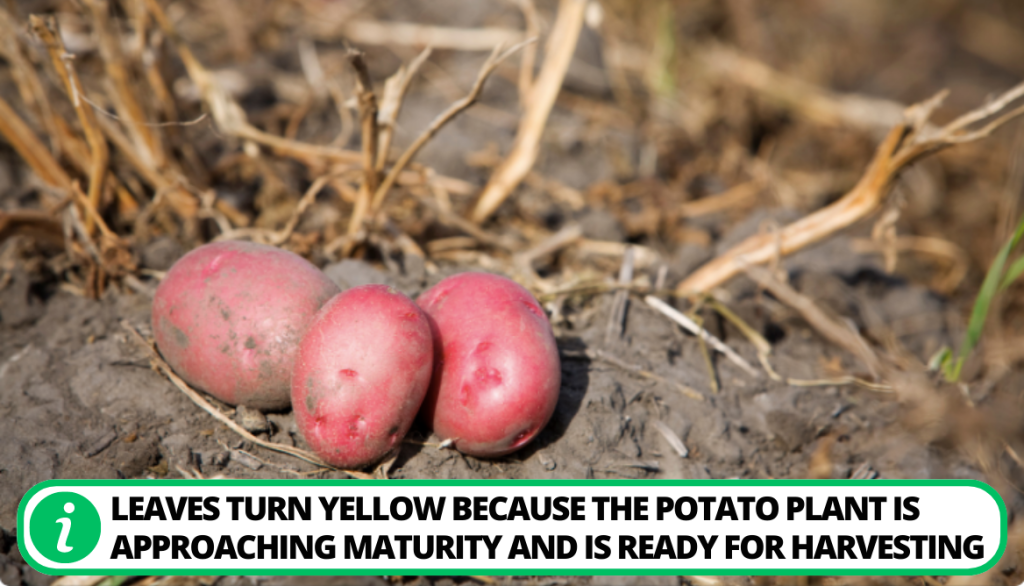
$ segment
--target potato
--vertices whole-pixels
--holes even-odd
[[[433,343],[430,326],[425,315],[416,304],[393,288],[383,285],[366,285],[348,290],[328,302],[316,316],[301,344],[291,387],[293,408],[298,428],[313,451],[330,464],[344,468],[360,468],[378,461],[400,443],[414,420],[429,387],[433,358]]]
[[[431,319],[435,337],[435,365],[431,386],[421,415],[439,437],[453,440],[458,451],[475,456],[494,457],[506,455],[528,444],[549,421],[557,404],[561,377],[559,354],[548,320],[541,307],[527,290],[507,278],[483,273],[463,273],[443,280],[420,297],[417,301]]]
[[[291,376],[299,344],[317,310],[341,290],[313,265],[296,254],[269,246],[246,242],[231,241],[203,245],[186,254],[173,265],[156,291],[152,308],[152,326],[159,350],[170,365],[187,382],[232,405],[242,404],[261,410],[283,410],[289,406]]]

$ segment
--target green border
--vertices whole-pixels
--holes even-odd
[[[341,486],[460,486],[464,487],[497,486],[631,486],[672,486],[695,487],[720,486],[738,487],[819,486],[951,486],[979,488],[989,494],[998,505],[1001,521],[1000,547],[990,561],[979,567],[957,570],[920,568],[914,569],[799,570],[714,569],[679,567],[672,569],[536,569],[537,575],[679,575],[693,573],[704,575],[793,575],[826,576],[867,575],[978,575],[990,569],[1003,557],[1007,543],[1007,509],[1000,495],[988,484],[975,480],[896,480],[888,479],[866,480],[236,480],[47,480],[46,481],[33,486],[20,501],[17,520],[19,548],[24,559],[37,571],[50,575],[254,575],[254,569],[208,569],[186,570],[148,569],[114,570],[92,569],[55,574],[48,572],[62,570],[45,566],[33,559],[24,546],[24,514],[27,503],[37,492],[50,487],[115,486]],[[397,568],[363,569],[255,569],[257,575],[479,575],[531,575],[532,569],[522,567],[513,569],[401,569]]]

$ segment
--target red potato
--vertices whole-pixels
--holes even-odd
[[[299,344],[317,310],[341,290],[313,265],[296,254],[269,246],[246,242],[233,241],[208,244],[192,250],[173,265],[158,288],[153,301],[152,324],[158,348],[171,367],[186,381],[230,405],[242,404],[261,410],[283,410],[289,406],[291,376]]]
[[[433,342],[427,317],[413,301],[386,285],[367,285],[348,290],[328,302],[317,315],[301,345],[292,381],[292,403],[298,427],[313,451],[330,464],[344,468],[360,468],[376,462],[398,445],[412,424],[429,387],[433,358]]]
[[[483,273],[463,273],[443,280],[420,297],[417,301],[431,319],[435,337],[435,364],[431,387],[421,415],[439,437],[453,440],[458,451],[475,456],[494,457],[506,455],[528,444],[549,421],[557,404],[561,378],[559,353],[548,320],[541,307],[527,290],[507,278]]]

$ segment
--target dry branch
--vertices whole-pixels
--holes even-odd
[[[378,172],[376,162],[378,153],[377,102],[368,68],[360,51],[349,49],[348,58],[356,73],[358,103],[361,127],[361,156],[364,179],[360,186],[356,202],[349,223],[347,232],[350,242],[343,249],[342,255],[347,257],[354,244],[354,240],[351,240],[362,227],[363,221],[369,209],[371,198],[378,185]]]
[[[386,81],[378,113],[377,122],[379,130],[378,150],[375,168],[378,172],[382,171],[386,163],[394,134],[394,129],[406,94],[413,79],[421,66],[431,55],[432,49],[428,46],[407,65],[404,65]]]
[[[696,56],[707,74],[735,83],[739,83],[770,98],[820,124],[831,126],[846,125],[878,130],[884,130],[902,122],[904,106],[897,102],[855,94],[839,94],[790,76],[727,47],[717,45],[704,48]]]
[[[438,26],[415,23],[378,21],[360,19],[347,21],[341,30],[343,36],[351,42],[370,45],[401,45],[417,47],[425,47],[430,46],[440,50],[479,51],[489,51],[497,44],[510,45],[524,40],[523,32],[513,29],[497,27],[465,28]],[[338,36],[325,31],[317,36],[325,39]]]
[[[859,333],[850,326],[830,316],[817,306],[812,299],[800,293],[788,285],[773,277],[770,271],[761,267],[747,266],[744,271],[760,286],[768,290],[781,302],[795,310],[817,331],[828,340],[858,357],[876,379],[882,366],[879,358]]]
[[[95,112],[85,96],[84,89],[72,64],[75,57],[67,52],[60,37],[55,18],[32,15],[30,19],[33,30],[46,46],[54,66],[76,111],[89,147],[91,157],[89,174],[88,203],[97,212],[99,208],[109,160],[109,152],[105,139],[97,124]],[[86,219],[86,230],[91,233],[93,226],[93,220],[91,216]]]
[[[538,46],[532,45],[525,48],[521,58],[518,82],[518,87],[520,103],[520,107],[525,109],[528,104],[534,81],[534,75]],[[540,18],[534,0],[514,0],[522,13],[525,21],[525,38],[534,38],[540,36]]]
[[[69,190],[71,182],[70,178],[64,170],[30,128],[17,114],[4,99],[0,96],[0,133],[22,158],[42,180],[52,186],[62,190]]]
[[[544,62],[527,101],[527,108],[521,120],[514,144],[508,156],[496,169],[478,199],[471,216],[472,221],[479,223],[487,219],[504,201],[529,173],[538,155],[543,132],[571,61],[582,26],[587,0],[561,0],[557,18],[547,43]]]
[[[643,298],[647,304],[705,342],[752,376],[757,377],[758,373],[749,362],[737,354],[734,350],[717,338],[712,335],[691,319],[660,299],[651,295],[647,295]]]
[[[632,282],[635,263],[634,259],[635,255],[633,247],[629,247],[624,254],[618,277],[618,284],[623,287],[615,292],[605,334],[605,345],[609,344],[614,340],[622,337],[624,333],[629,302],[629,291],[624,288]]]
[[[764,187],[764,182],[757,180],[751,180],[732,187],[723,192],[703,197],[694,201],[689,201],[680,205],[679,211],[681,216],[690,218],[740,209],[753,203],[755,199],[762,191]]]
[[[280,154],[308,162],[325,159],[333,162],[358,163],[363,159],[359,153],[329,146],[314,145],[277,136],[261,130],[249,123],[243,109],[216,81],[216,77],[206,69],[178,36],[173,26],[157,0],[145,0],[147,7],[164,34],[175,40],[178,53],[191,80],[195,84],[220,131],[226,134],[249,140],[267,147]]]
[[[677,288],[678,295],[691,295],[708,291],[731,279],[748,265],[763,264],[781,256],[785,256],[822,240],[864,218],[880,208],[893,181],[904,168],[920,158],[950,146],[983,138],[1006,122],[1024,113],[1024,106],[1007,111],[1009,105],[1024,94],[1024,82],[986,105],[961,117],[943,128],[934,130],[928,126],[928,119],[945,96],[945,92],[907,109],[904,121],[894,127],[878,147],[870,164],[854,188],[837,201],[786,226],[774,234],[761,234],[750,237],[704,265],[684,279]],[[992,120],[973,131],[969,127],[988,119]]]
[[[11,75],[17,86],[22,101],[34,115],[54,141],[56,133],[52,122],[53,114],[49,99],[37,68],[26,55],[19,39],[19,25],[13,15],[0,6],[0,54],[9,62]]]
[[[357,74],[357,94],[362,132],[362,163],[367,191],[372,194],[377,188],[377,167],[376,163],[378,131],[377,126],[377,102],[368,68],[363,58],[363,53],[356,50],[350,49],[348,54],[349,60]]]
[[[461,112],[473,105],[479,97],[485,82],[497,66],[509,56],[528,44],[535,41],[528,39],[502,52],[500,45],[495,47],[479,72],[473,86],[467,96],[456,102],[434,119],[428,127],[400,156],[374,194],[371,209],[375,213],[380,210],[389,189],[394,185],[400,174],[425,144],[451,120]]]
[[[109,14],[110,7],[106,0],[87,0],[86,2],[92,13],[100,50],[111,87],[110,97],[120,118],[125,123],[128,132],[144,160],[149,164],[159,168],[165,164],[166,160],[160,139],[145,122],[147,117],[133,88],[122,54],[120,37],[111,25]]]
[[[300,199],[290,218],[281,230],[273,230],[265,228],[243,228],[225,231],[213,240],[217,241],[247,239],[259,243],[280,246],[287,242],[294,233],[302,216],[315,201],[320,191],[332,181],[338,178],[336,174],[328,174],[320,177],[313,182]]]
[[[32,210],[26,210],[4,211],[0,210],[0,244],[13,235],[25,235],[39,241],[43,242],[56,248],[62,248],[64,244],[64,234],[61,224],[49,214]]]

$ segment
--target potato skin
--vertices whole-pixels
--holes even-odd
[[[418,302],[430,318],[435,337],[435,366],[430,390],[421,413],[423,418],[442,439],[455,439],[454,445],[461,452],[475,456],[496,457],[508,454],[528,444],[549,421],[557,404],[561,379],[560,359],[550,324],[541,307],[528,291],[509,279],[497,275],[470,272],[453,276],[445,279],[420,296]]]
[[[242,404],[261,410],[283,410],[289,406],[291,376],[299,344],[317,310],[329,299],[340,292],[339,288],[314,266],[296,254],[273,247],[249,242],[230,241],[203,245],[188,253],[173,265],[156,291],[152,308],[152,325],[158,348],[171,367],[189,383],[232,405]]]
[[[344,468],[360,468],[378,461],[400,443],[414,420],[428,389],[433,361],[433,342],[427,317],[414,302],[393,288],[383,285],[366,285],[348,290],[329,301],[316,316],[301,344],[291,386],[293,408],[297,425],[312,450],[331,465]]]

